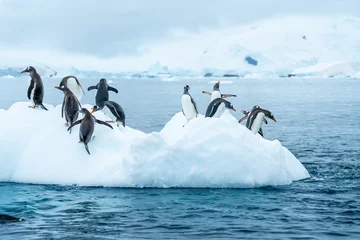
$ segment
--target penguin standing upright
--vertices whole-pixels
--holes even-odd
[[[116,93],[118,93],[118,90],[110,86],[108,86],[106,79],[102,78],[96,86],[90,86],[88,89],[88,91],[92,90],[97,89],[97,92],[95,98],[97,107],[103,107],[104,102],[109,100],[109,95],[108,91],[112,91]]]
[[[210,102],[217,98],[224,98],[233,97],[237,97],[236,95],[232,94],[221,94],[219,87],[220,83],[220,81],[219,81],[215,83],[213,87],[213,92],[211,93],[207,91],[203,91],[201,92],[211,97]]]
[[[68,88],[64,85],[54,87],[64,92],[64,97],[62,105],[62,110],[61,115],[63,119],[64,115],[64,111],[65,113],[65,117],[66,121],[65,126],[68,126],[72,124],[77,120],[78,116],[78,110],[82,109],[81,108],[81,105],[77,98],[69,88]],[[70,132],[71,134],[71,129]]]
[[[59,87],[66,86],[76,97],[79,101],[81,101],[82,95],[85,94],[85,93],[80,83],[76,77],[74,76],[67,76],[63,78],[59,85]]]
[[[101,110],[105,113],[104,114],[108,116],[113,121],[105,121],[108,122],[113,122],[117,123],[117,127],[119,127],[120,123],[124,128],[125,126],[125,119],[126,117],[124,111],[121,106],[117,103],[112,101],[105,101],[99,105],[102,107],[94,106],[93,108],[91,112],[91,113]]]
[[[189,90],[190,88],[187,84],[185,87],[184,85],[184,90],[183,95],[181,100],[182,106],[182,111],[188,122],[192,119],[197,117],[198,113],[197,107],[195,102],[191,95],[189,94]]]
[[[72,129],[75,125],[80,124],[79,137],[80,138],[79,143],[83,143],[87,152],[90,156],[90,152],[88,147],[88,143],[93,139],[92,135],[94,131],[95,122],[106,126],[112,129],[113,129],[113,127],[107,123],[100,120],[97,120],[87,109],[83,108],[82,109],[77,112],[79,112],[84,114],[85,115],[82,119],[75,122],[71,125],[69,126],[68,131]]]
[[[276,121],[276,120],[271,112],[267,110],[263,109],[258,106],[254,106],[252,110],[248,113],[247,118],[246,127],[255,134],[259,132],[260,135],[263,136],[263,133],[261,127],[262,123],[264,122],[267,124],[265,117],[272,119],[275,123]]]
[[[27,96],[30,101],[31,99],[31,101],[33,105],[28,107],[33,108],[40,106],[43,110],[48,110],[43,104],[44,89],[42,81],[40,75],[37,73],[35,68],[31,66],[30,66],[21,72],[22,73],[26,73],[26,72],[30,74],[31,80],[30,85],[27,92]]]
[[[224,108],[230,109],[234,111],[236,111],[233,106],[230,102],[222,98],[216,98],[209,104],[206,112],[205,117],[209,117],[211,118],[218,117],[223,113],[219,114],[220,111],[222,111],[220,108],[223,104]]]

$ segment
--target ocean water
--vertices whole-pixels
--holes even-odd
[[[23,222],[0,223],[0,239],[116,239],[123,238],[176,239],[242,238],[249,239],[360,239],[360,125],[359,121],[360,87],[359,79],[342,78],[314,79],[286,78],[282,79],[228,79],[219,86],[223,93],[238,94],[237,98],[230,99],[237,111],[234,116],[241,118],[240,109],[248,110],[255,104],[272,111],[278,122],[271,122],[262,128],[267,139],[279,139],[303,164],[310,173],[310,178],[288,185],[246,189],[143,189],[20,184],[14,183],[0,183],[0,212],[23,218]],[[180,100],[184,85],[189,84],[191,93],[197,103],[200,113],[205,113],[209,98],[201,93],[202,90],[211,91],[215,79],[171,79],[167,82],[156,79],[112,79],[111,85],[119,89],[119,94],[110,93],[111,99],[120,103],[126,112],[128,125],[145,132],[159,131],[172,116],[181,110]],[[16,101],[26,101],[27,78],[7,80],[0,79],[2,86],[0,90],[0,108],[7,108]],[[52,87],[59,83],[60,79],[43,79],[46,88],[45,103],[61,104],[62,93]],[[82,102],[93,103],[95,92],[87,92]],[[84,88],[97,83],[98,79],[81,79]]]

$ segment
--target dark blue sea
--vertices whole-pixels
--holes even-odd
[[[0,184],[0,212],[23,218],[22,222],[0,222],[0,239],[120,239],[124,238],[145,239],[354,239],[360,239],[360,79],[340,78],[316,79],[293,78],[273,79],[225,79],[220,87],[222,92],[237,94],[231,101],[237,110],[235,117],[241,118],[240,109],[248,110],[255,104],[272,111],[278,122],[272,122],[262,128],[266,139],[277,139],[297,157],[310,173],[311,177],[288,185],[246,189],[192,189],[176,188],[166,189],[93,187],[21,184],[4,182]],[[197,103],[201,114],[205,113],[209,98],[200,92],[204,90],[211,91],[214,79],[205,78],[201,79],[171,79],[164,81],[157,79],[112,79],[111,85],[119,89],[119,94],[111,94],[111,98],[122,105],[127,115],[127,125],[145,132],[159,131],[173,115],[181,110],[180,100],[184,85],[189,84],[191,88],[190,92]],[[0,108],[7,109],[15,102],[27,101],[26,94],[28,83],[27,78],[15,79],[0,79]],[[61,104],[62,94],[53,88],[61,79],[44,79],[45,89],[45,102],[51,104]],[[97,83],[98,79],[80,79],[84,88]],[[94,92],[88,92],[81,102],[94,103]]]

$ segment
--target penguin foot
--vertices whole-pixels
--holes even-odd
[[[67,127],[69,127],[71,125],[68,123],[63,124]]]
[[[114,123],[114,121],[112,120],[108,120],[104,122],[110,123]]]
[[[95,138],[95,136],[93,136],[91,140],[93,141]]]
[[[34,104],[33,106],[29,106],[27,107],[35,109],[36,107]]]

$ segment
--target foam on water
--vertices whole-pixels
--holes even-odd
[[[160,132],[154,132],[147,134],[129,127],[119,129],[114,126],[114,130],[100,125],[95,126],[95,140],[89,143],[91,155],[86,154],[83,144],[78,143],[78,126],[74,127],[71,135],[66,131],[65,120],[61,118],[61,106],[46,105],[49,111],[28,108],[29,103],[19,102],[11,106],[9,110],[0,110],[0,166],[0,181],[46,184],[76,184],[90,186],[149,187],[255,187],[259,186],[289,184],[294,181],[310,177],[307,171],[302,165],[278,140],[270,141],[252,133],[238,122],[228,111],[221,118],[215,119],[205,118],[201,116],[191,121],[184,127],[186,120],[182,113],[175,114]],[[93,114],[99,119],[108,119],[100,112]],[[91,108],[90,104],[84,107]]]

